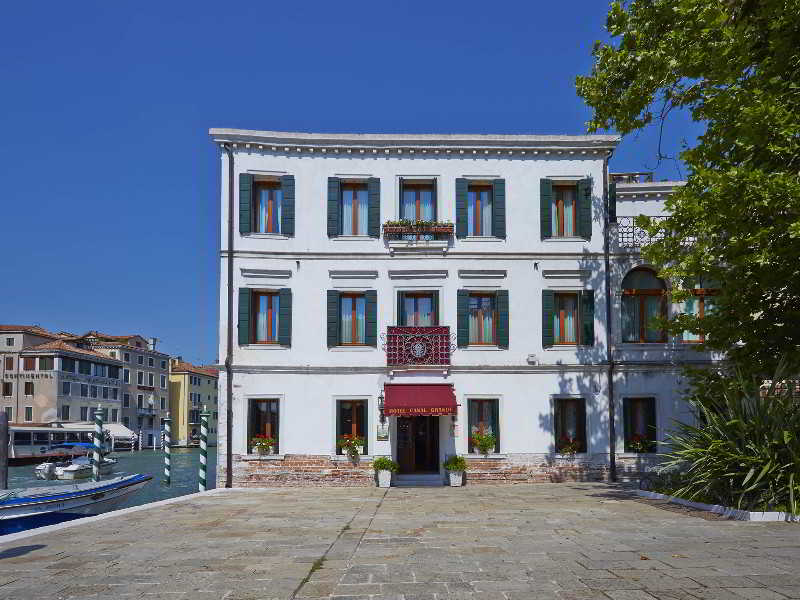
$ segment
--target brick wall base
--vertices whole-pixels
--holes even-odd
[[[349,460],[322,455],[288,455],[270,458],[234,455],[233,466],[233,487],[253,487],[328,486],[343,487],[374,486],[376,482],[371,459],[362,459],[355,463]],[[604,481],[608,479],[609,468],[607,455],[598,455],[578,458],[573,460],[544,454],[535,455],[513,454],[500,458],[466,457],[468,468],[466,476],[466,484],[551,483],[581,481]],[[637,458],[617,458],[618,479],[622,481],[636,480],[644,469],[659,462],[657,455]],[[221,454],[217,477],[218,488],[225,485],[224,458]]]

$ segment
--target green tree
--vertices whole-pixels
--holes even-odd
[[[769,373],[783,356],[792,358],[800,365],[800,123],[800,0],[628,0],[612,2],[606,21],[613,43],[595,43],[592,74],[576,78],[577,92],[593,109],[589,132],[611,128],[624,135],[649,126],[661,127],[661,135],[669,135],[667,118],[671,111],[685,111],[705,126],[705,133],[680,153],[689,171],[686,185],[666,202],[671,215],[661,223],[649,222],[646,227],[664,237],[643,249],[646,259],[659,267],[662,275],[672,281],[676,300],[682,300],[681,284],[701,277],[717,281],[721,289],[714,313],[701,320],[684,315],[673,319],[668,326],[674,334],[686,329],[707,334],[706,347],[726,351],[737,364]]]

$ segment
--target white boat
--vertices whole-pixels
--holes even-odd
[[[90,482],[35,488],[16,489],[0,492],[0,535],[56,523],[85,516],[101,514],[114,509],[129,496],[143,487],[153,477],[145,474],[135,474],[115,478],[99,482]]]
[[[91,463],[88,457],[79,457],[70,461],[62,462],[47,462],[39,465],[34,469],[37,479],[48,480],[56,479],[61,480],[71,480],[88,478],[92,476],[92,468]],[[117,459],[104,457],[101,462],[100,467],[100,476],[106,476],[111,474],[114,468],[117,463]]]

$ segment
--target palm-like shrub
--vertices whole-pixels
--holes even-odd
[[[775,383],[787,380],[779,374],[766,387],[757,379],[746,379],[738,372],[728,376],[710,375],[700,384],[696,378],[689,401],[695,418],[695,424],[679,423],[669,436],[671,451],[667,453],[667,467],[680,468],[681,474],[663,482],[669,493],[688,499],[752,510],[782,510],[800,514],[800,399],[794,391],[795,384]]]

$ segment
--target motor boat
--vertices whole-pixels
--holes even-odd
[[[112,510],[152,479],[152,475],[142,474],[134,474],[97,482],[87,482],[46,487],[37,487],[0,491],[0,535],[57,523],[86,516],[100,514]]]
[[[35,474],[37,479],[46,480],[70,480],[83,479],[91,477],[93,472],[91,462],[88,456],[74,458],[70,461],[58,462],[48,462],[35,466]],[[100,465],[100,476],[106,476],[111,474],[117,462],[116,458],[102,457]]]

